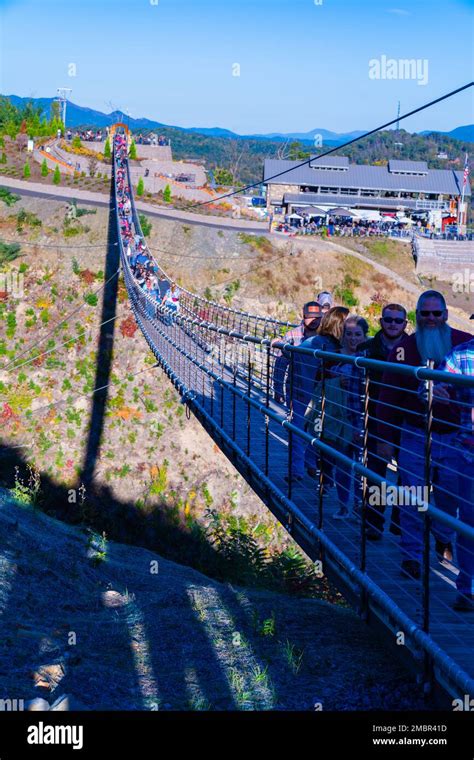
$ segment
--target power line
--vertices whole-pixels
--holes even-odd
[[[6,365],[0,368],[3,371],[7,371],[13,363],[14,365],[18,359],[35,348],[49,337],[54,334],[56,329],[66,323],[81,310],[83,309],[86,304],[85,300],[80,306],[75,309],[62,320],[54,325],[47,334],[25,349],[17,356]],[[108,280],[99,287],[96,291],[92,291],[91,295],[96,295],[107,286],[112,279],[117,276],[120,271],[119,267],[111,276]]]
[[[42,411],[62,404],[69,403],[70,396],[67,398],[56,401],[25,413],[30,416],[34,415]],[[114,383],[111,381],[103,386],[96,388],[89,394],[77,393],[72,394],[72,398],[76,399],[79,398],[92,398],[97,393],[104,390]],[[138,371],[132,374],[127,373],[126,377],[131,377],[133,378],[150,370],[160,366],[157,362],[155,364]]]
[[[36,361],[43,356],[48,355],[71,343],[79,340],[86,335],[85,331],[77,336],[71,338],[64,342],[33,357],[24,361],[19,364],[15,364],[9,371],[13,371],[14,370],[32,363]],[[98,325],[98,329],[99,329],[110,322],[112,322],[119,318],[119,315],[116,316],[104,321]]]
[[[330,149],[315,157],[311,157],[292,167],[266,178],[266,182],[275,179],[295,170],[307,165],[316,158],[319,159],[341,150],[373,134],[422,111],[459,93],[473,86],[474,81],[470,82],[404,114],[393,119],[343,144]],[[210,204],[260,186],[263,183],[260,181],[241,188],[206,201],[201,201],[190,206],[187,208],[194,208]]]
[[[119,243],[114,243],[110,244],[106,242],[97,244],[78,245],[64,244],[58,244],[54,242],[49,241],[39,242],[26,241],[18,240],[9,240],[2,237],[1,241],[10,244],[18,243],[20,245],[40,246],[44,247],[49,246],[49,247],[73,249],[85,249],[90,248],[109,247],[110,245],[117,246]]]

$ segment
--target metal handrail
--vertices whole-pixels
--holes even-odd
[[[435,382],[447,382],[458,388],[474,389],[474,379],[421,366],[416,367],[289,344],[263,335],[257,335],[201,318],[192,303],[179,314],[154,300],[136,282],[125,253],[117,214],[122,268],[133,311],[148,344],[186,403],[236,459],[237,466],[249,477],[257,478],[259,494],[264,489],[265,499],[277,502],[285,512],[284,524],[291,533],[296,525],[315,541],[315,545],[346,571],[361,591],[361,607],[367,604],[367,595],[378,603],[412,638],[426,652],[425,677],[428,683],[430,667],[434,664],[448,681],[450,686],[472,694],[474,680],[429,635],[431,619],[437,620],[447,605],[430,590],[431,567],[429,553],[429,531],[425,529],[434,520],[474,543],[474,527],[431,503],[431,497],[417,499],[418,508],[423,511],[424,524],[422,624],[411,617],[369,576],[365,559],[367,551],[364,531],[366,506],[363,502],[361,529],[354,527],[354,536],[343,550],[324,533],[323,524],[326,507],[320,481],[316,523],[301,510],[310,505],[306,496],[294,496],[295,485],[290,476],[287,488],[281,475],[270,475],[269,436],[279,432],[278,451],[283,450],[290,464],[295,441],[300,441],[363,482],[382,486],[387,479],[368,467],[364,459],[352,459],[342,447],[340,451],[319,437],[308,433],[288,418],[284,408],[270,401],[275,349],[288,356],[291,378],[294,356],[316,358],[325,365],[335,363],[352,365],[367,377],[369,371],[389,372],[424,383],[432,389]],[[264,423],[255,439],[250,432],[259,419]],[[431,439],[430,421],[419,437],[423,440]],[[226,420],[224,414],[226,399],[231,403],[231,420]],[[366,403],[363,425],[366,432],[371,417]],[[224,350],[216,357],[216,340],[222,341]],[[357,550],[361,553],[355,565],[350,553]],[[436,421],[432,411],[432,394],[429,403],[430,419]],[[238,425],[246,424],[246,433],[238,432]],[[263,436],[265,444],[264,461],[261,461]],[[253,453],[251,448],[259,450],[260,454]],[[439,606],[433,612],[433,602]],[[406,597],[413,597],[408,589]]]

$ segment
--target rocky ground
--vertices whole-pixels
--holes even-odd
[[[14,505],[0,490],[0,669],[3,693],[11,699],[24,699],[25,709],[50,710],[372,710],[425,709],[413,677],[401,667],[387,645],[374,636],[352,611],[311,599],[302,599],[215,582],[194,570],[166,560],[149,551],[108,541],[95,533],[71,527],[27,506]]]

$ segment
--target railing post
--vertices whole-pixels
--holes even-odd
[[[367,516],[366,512],[367,508],[367,478],[363,475],[362,482],[361,524],[361,532],[360,536],[361,540],[360,553],[360,569],[365,573],[366,565],[366,536]],[[367,370],[364,368],[364,396],[363,425],[362,450],[362,464],[367,467],[368,451],[368,432],[369,410],[369,376]]]
[[[247,378],[247,392],[248,396],[247,405],[247,446],[246,453],[249,458],[250,454],[251,427],[251,407],[250,403],[251,391],[251,383],[252,379],[251,374],[252,368],[251,359],[250,344],[247,344],[248,355]]]
[[[270,403],[270,366],[271,368],[270,359],[270,344],[267,345],[266,366],[266,400],[265,405],[268,410]],[[269,469],[269,417],[267,414],[265,417],[265,464],[264,468],[265,476],[268,477]]]
[[[222,353],[223,352],[219,351],[219,355],[221,366],[221,381],[220,404],[220,425],[223,430],[224,428],[224,371],[226,356],[226,339],[224,339],[224,357],[222,357]]]
[[[364,475],[362,479],[361,525],[360,542],[360,568],[362,572],[366,572],[367,524],[367,477]],[[364,368],[364,384],[363,407],[363,428],[361,460],[364,467],[367,467],[368,455],[368,435],[369,413],[369,374],[366,368]],[[365,620],[368,610],[368,598],[366,590],[361,589],[360,606],[360,614]],[[358,389],[360,392],[360,385]]]
[[[288,498],[291,499],[292,493],[292,475],[293,453],[293,433],[290,429],[288,432],[288,471],[287,475],[288,481]],[[292,407],[291,421],[294,425],[294,352],[290,351],[289,376],[288,378],[289,382],[289,396]]]
[[[319,455],[319,475],[318,498],[318,526],[321,530],[323,526],[324,487],[324,481],[323,454],[322,451]],[[321,366],[321,406],[320,429],[320,439],[323,439],[324,428],[325,406],[325,386],[326,374],[324,360],[323,358]],[[322,546],[321,548],[321,554],[322,552]]]
[[[236,394],[234,391],[232,394],[232,436],[234,442],[236,438]],[[236,362],[236,358],[234,355],[233,362],[233,387],[235,391],[236,386],[237,366]]]
[[[424,633],[429,633],[430,623],[430,543],[431,519],[426,508],[423,515],[423,550],[422,573],[422,610],[423,618],[422,625]],[[426,380],[425,436],[424,467],[424,500],[429,502],[431,487],[432,428],[433,420],[433,380],[430,378]],[[424,684],[425,694],[431,693],[433,676],[432,663],[430,658],[425,652],[424,663]],[[427,361],[427,369],[433,369],[435,363],[431,359]]]

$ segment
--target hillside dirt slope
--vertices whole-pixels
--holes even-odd
[[[412,677],[401,668],[391,650],[369,631],[353,612],[318,600],[300,599],[213,582],[204,575],[145,550],[102,540],[98,535],[62,523],[28,507],[13,503],[0,491],[0,669],[3,693],[12,699],[25,699],[27,709],[33,706],[58,709],[193,710],[295,710],[422,709]]]

